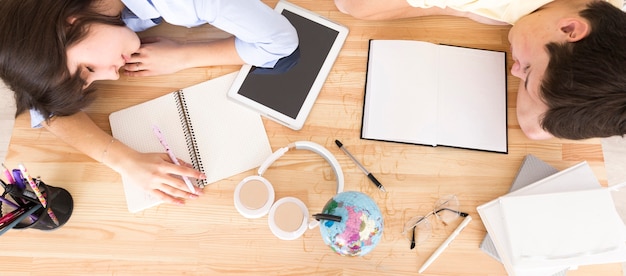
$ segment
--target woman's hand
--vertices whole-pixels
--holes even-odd
[[[148,37],[141,40],[142,44],[137,53],[134,53],[123,68],[125,70],[124,74],[130,76],[150,76],[168,74],[174,73],[190,67],[185,62],[189,56],[183,49],[185,45],[173,40],[161,37]]]
[[[202,194],[202,190],[196,187],[192,194],[180,176],[185,176],[198,179],[206,179],[205,175],[195,170],[181,160],[177,160],[183,165],[179,166],[172,163],[167,154],[163,153],[142,153],[138,152],[130,153],[126,152],[127,159],[123,161],[123,164],[117,164],[112,166],[123,177],[124,181],[128,181],[132,185],[140,186],[144,190],[148,192],[153,196],[166,202],[181,205],[185,203],[185,199],[192,199],[197,198],[199,194]]]

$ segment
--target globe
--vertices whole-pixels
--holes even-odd
[[[325,243],[334,251],[340,255],[345,256],[362,256],[370,252],[376,247],[380,240],[382,235],[384,222],[380,210],[376,204],[370,197],[363,193],[354,191],[340,192],[327,202],[322,211],[323,214],[328,214],[342,217],[341,222],[337,222],[330,220],[322,220],[319,225],[322,237]]]

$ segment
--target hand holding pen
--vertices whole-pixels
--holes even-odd
[[[155,135],[158,139],[161,144],[164,148],[173,163],[180,166],[180,163],[177,158],[174,154],[161,131],[158,126],[154,125],[153,126],[153,131]],[[189,178],[186,176],[182,176],[182,178],[190,192],[194,194],[196,193],[194,186],[191,182]]]
[[[374,175],[367,170],[351,153],[347,151],[343,145],[339,140],[335,140],[336,145],[347,155],[352,159],[355,164],[359,167],[361,171],[367,175],[367,176],[381,191],[386,192],[385,188],[383,186],[374,176]]]

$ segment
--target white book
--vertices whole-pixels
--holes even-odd
[[[371,40],[370,43],[361,134],[360,138],[404,143],[465,148],[504,153],[508,152],[507,141],[506,61],[505,52],[436,44],[428,42],[404,40]]]
[[[531,154],[527,154],[524,159],[512,183],[510,191],[514,191],[538,181],[555,173],[559,171],[558,170]],[[480,245],[481,250],[488,254],[500,262],[502,261],[488,232]],[[565,267],[563,269],[553,274],[554,268],[550,268],[543,271],[536,270],[536,275],[565,276],[569,268]]]
[[[619,262],[626,261],[626,228],[618,215],[609,190],[601,187],[587,163],[583,162],[477,207],[478,212],[509,275],[551,275],[568,268],[580,265]]]
[[[113,136],[123,143],[140,152],[164,152],[164,148],[153,132],[153,126],[157,126],[162,132],[167,142],[176,156],[206,174],[207,179],[194,183],[201,187],[249,170],[259,166],[272,152],[262,119],[259,114],[228,99],[226,95],[237,73],[232,73],[205,82],[170,93],[149,101],[112,113],[109,118]],[[136,212],[158,205],[162,202],[135,185],[122,178],[129,211]]]

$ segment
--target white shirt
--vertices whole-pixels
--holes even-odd
[[[259,0],[151,0],[152,4],[147,0],[122,0],[130,12],[123,12],[123,18],[128,27],[136,31],[141,31],[156,25],[151,19],[160,18],[171,24],[188,27],[194,27],[208,23],[235,36],[236,49],[242,59],[249,64],[261,67],[272,67],[279,59],[292,53],[298,45],[298,37],[295,29],[286,18],[275,11]]]
[[[553,1],[554,0],[407,0],[410,6],[421,8],[428,8],[435,7],[444,8],[448,7],[455,10],[472,13],[481,16],[503,22],[514,24],[520,18]],[[623,0],[605,0],[621,9],[624,4]]]
[[[260,67],[273,67],[279,59],[292,53],[298,46],[297,32],[287,19],[263,3],[259,0],[130,0],[122,0],[127,8],[122,14],[122,18],[129,28],[135,31],[141,31],[157,25],[154,21],[161,19],[171,24],[188,27],[193,27],[205,24],[210,24],[235,36],[235,44],[238,54],[246,63]],[[40,127],[45,118],[35,110],[30,109],[31,125],[34,129]]]

